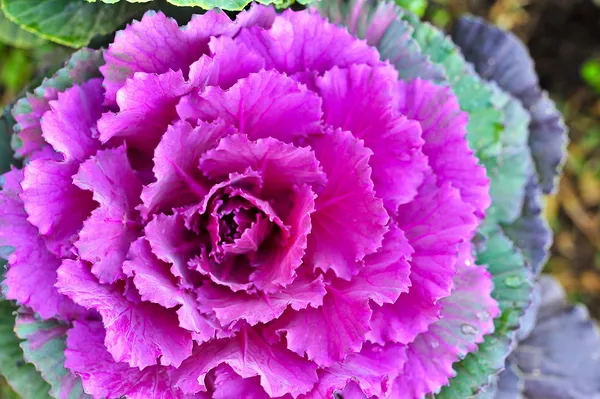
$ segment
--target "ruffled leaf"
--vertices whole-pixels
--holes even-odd
[[[174,312],[153,304],[145,302],[135,303],[130,301],[118,287],[100,284],[87,265],[80,261],[64,260],[58,271],[58,281],[56,285],[60,292],[68,296],[81,306],[98,311],[102,317],[106,330],[105,346],[116,361],[128,363],[132,367],[139,367],[140,369],[157,364],[178,366],[191,354],[192,344],[190,333],[178,327],[177,318]]]
[[[263,194],[270,196],[279,192],[291,191],[295,185],[309,185],[323,186],[326,181],[326,176],[322,171],[313,151],[308,147],[297,147],[292,144],[287,144],[270,137],[251,142],[246,135],[232,135],[221,140],[217,147],[205,154],[200,161],[200,170],[207,176],[213,179],[220,180],[227,178],[230,173],[242,173],[248,168],[260,172],[263,184]]]
[[[293,207],[285,217],[286,224],[289,228],[289,236],[283,245],[276,243],[272,250],[261,253],[251,262],[258,269],[250,275],[250,279],[258,288],[268,291],[275,291],[277,286],[284,287],[291,283],[297,276],[296,270],[303,264],[308,242],[313,225],[315,206],[315,193],[306,185],[294,188],[292,199]]]
[[[15,133],[13,144],[17,157],[23,158],[28,157],[43,147],[45,143],[42,137],[41,120],[44,113],[50,110],[49,101],[57,99],[59,93],[76,84],[81,84],[95,77],[100,77],[99,67],[104,62],[101,51],[86,49],[82,49],[73,54],[64,67],[55,73],[51,78],[45,79],[39,87],[16,103],[11,112],[17,123],[14,128]]]
[[[383,206],[382,199],[376,198],[371,177],[371,169],[368,162],[373,153],[363,143],[348,132],[338,130],[330,132],[315,140],[312,146],[328,179],[327,184],[315,202],[316,210],[312,218],[312,230],[308,240],[308,258],[314,269],[320,269],[325,272],[332,269],[338,277],[349,280],[357,273],[360,267],[359,263],[367,254],[375,252],[381,245],[389,218]]]
[[[317,399],[334,397],[335,390],[345,399],[361,399],[371,397],[385,397],[389,394],[392,382],[401,370],[406,360],[405,346],[398,344],[389,344],[383,347],[376,345],[366,344],[360,352],[350,354],[341,362],[327,368],[319,370],[319,381],[311,393],[306,395],[305,399]]]
[[[427,326],[438,319],[440,309],[439,300],[451,294],[452,278],[456,272],[457,251],[459,245],[465,240],[470,239],[478,223],[473,213],[474,208],[460,199],[460,193],[448,183],[438,188],[430,180],[421,187],[420,192],[413,202],[399,207],[396,221],[414,250],[410,264],[410,275],[411,287],[407,293],[400,296],[395,303],[373,308],[372,330],[369,334],[369,340],[380,343],[391,341],[405,343],[411,342],[416,335],[426,330]]]
[[[413,29],[408,23],[402,20],[405,11],[393,2],[382,2],[374,0],[336,0],[315,2],[312,6],[316,9],[331,22],[344,25],[353,35],[366,40],[368,45],[376,47],[380,54],[382,59],[390,62],[398,72],[401,79],[409,80],[418,77],[438,83],[445,79],[444,69],[429,60],[426,55],[422,54],[420,47],[412,37]]]
[[[528,266],[535,276],[541,273],[544,264],[549,254],[549,249],[552,242],[552,232],[547,221],[543,215],[542,190],[533,175],[526,187],[525,192],[524,204],[520,217],[514,222],[509,225],[503,225],[503,232],[519,247],[525,257],[528,261]]]
[[[146,219],[153,213],[164,212],[193,202],[204,197],[208,192],[208,188],[202,183],[207,183],[198,167],[201,156],[216,145],[222,137],[234,134],[236,130],[219,119],[212,123],[200,122],[194,127],[185,121],[180,121],[169,127],[162,137],[154,153],[154,165],[153,170],[156,181],[144,187],[141,196],[143,203],[141,212]]]
[[[244,327],[235,338],[217,340],[196,348],[191,358],[187,360],[172,374],[176,381],[175,386],[179,388],[185,393],[192,394],[206,390],[205,381],[206,374],[212,369],[222,363],[226,363],[239,375],[244,378],[259,376],[261,385],[270,397],[276,397],[289,394],[294,398],[309,391],[317,381],[316,365],[289,351],[283,346],[270,344],[253,329]]]
[[[306,354],[319,365],[329,366],[343,359],[347,353],[359,351],[369,329],[369,320],[371,316],[370,299],[379,305],[396,302],[400,294],[408,292],[409,282],[408,276],[410,269],[407,260],[411,257],[412,250],[402,232],[395,225],[385,235],[381,250],[364,258],[365,265],[351,281],[338,280],[327,288],[328,292],[323,301],[323,306],[316,310],[308,308],[299,312],[288,311],[278,320],[274,322],[271,328],[277,333],[285,332],[288,348],[300,354]]]
[[[177,117],[175,107],[182,96],[191,90],[191,86],[185,82],[181,71],[169,71],[161,74],[137,72],[132,78],[128,79],[124,85],[117,93],[117,104],[119,108],[119,113],[106,112],[98,122],[99,139],[105,144],[110,140],[124,140],[130,148],[135,148],[149,155],[155,149],[166,129]]]
[[[207,341],[215,336],[216,326],[199,313],[196,296],[184,288],[180,287],[174,275],[170,273],[170,266],[155,257],[146,239],[140,237],[131,247],[127,260],[123,266],[123,270],[126,275],[133,278],[133,281],[141,296],[142,300],[152,302],[167,308],[178,307],[177,312],[180,326],[194,333],[194,339],[201,343]]]
[[[240,79],[248,77],[252,73],[258,72],[265,67],[265,60],[243,43],[232,39],[226,36],[212,37],[209,43],[211,57],[203,56],[197,61],[190,66],[190,80],[193,85],[197,87],[212,86],[218,86],[226,89],[230,87]]]
[[[277,293],[271,294],[249,294],[242,291],[234,292],[225,287],[220,287],[209,282],[204,283],[196,292],[198,296],[199,308],[206,313],[215,313],[217,319],[225,326],[240,320],[245,320],[248,324],[253,325],[260,323],[266,323],[279,317],[289,307],[295,310],[300,310],[308,307],[317,308],[323,304],[323,297],[326,293],[322,277],[318,277],[312,281],[305,278],[298,278],[291,284]]]
[[[383,199],[388,210],[393,214],[399,205],[409,202],[417,195],[417,191],[428,169],[427,159],[421,150],[424,143],[419,124],[396,114],[394,96],[397,79],[395,70],[389,66],[370,67],[365,65],[355,65],[346,69],[334,68],[316,79],[315,83],[323,100],[324,120],[330,126],[351,132],[355,137],[364,140],[365,146],[374,152],[368,162],[372,169],[372,178],[377,196]]]
[[[82,164],[73,179],[74,183],[80,188],[92,192],[94,199],[99,205],[84,223],[75,245],[82,259],[92,263],[92,273],[99,278],[100,283],[111,283],[123,276],[121,268],[131,243],[136,239],[141,227],[137,220],[139,216],[135,208],[138,204],[142,186],[128,160],[125,146],[119,148],[102,150]],[[121,187],[115,186],[115,182],[122,183]],[[99,230],[104,233],[99,235]]]
[[[416,79],[410,82],[399,81],[396,87],[399,105],[399,111],[408,117],[419,122],[424,140],[423,152],[428,158],[429,164],[436,174],[438,184],[449,182],[460,191],[461,197],[464,201],[474,206],[481,217],[490,204],[489,183],[485,169],[478,165],[478,160],[465,140],[468,114],[461,111],[456,98],[448,87],[440,87],[422,79]]]
[[[142,399],[160,397],[167,399],[184,399],[183,394],[173,387],[173,383],[168,374],[168,367],[151,366],[141,370],[131,367],[125,363],[116,363],[109,353],[104,345],[105,333],[102,323],[94,321],[76,321],[67,334],[65,356],[66,360],[65,367],[82,378],[82,384],[86,392],[97,398],[116,398],[124,396],[133,399]]]
[[[476,399],[522,399],[522,396],[524,388],[524,384],[521,378],[520,373],[514,366],[507,362],[506,369],[498,376],[497,380],[487,389],[476,396]]]
[[[172,215],[157,214],[146,226],[144,232],[152,250],[158,259],[171,264],[171,272],[175,277],[180,278],[183,286],[188,287],[192,287],[192,278],[190,270],[188,270],[188,262],[193,254],[197,253],[201,243],[197,237],[185,227],[185,220],[181,214],[176,213]]]
[[[97,151],[100,147],[100,142],[96,139],[97,128],[96,123],[103,111],[103,92],[101,79],[95,78],[80,85],[76,85],[58,94],[58,99],[49,102],[50,110],[44,114],[41,120],[41,125],[43,138],[57,151],[63,154],[65,160],[82,162]]]
[[[118,33],[114,41],[109,47],[105,54],[106,64],[101,69],[106,90],[106,103],[110,105],[116,104],[117,94],[120,88],[124,86],[127,79],[133,77],[135,71],[147,74],[163,74],[169,71],[180,71],[187,76],[191,64],[200,58],[202,54],[208,53],[208,43],[211,37],[220,35],[231,27],[231,19],[223,12],[212,10],[200,15],[195,15],[188,25],[180,28],[175,20],[167,17],[161,12],[146,12],[140,22],[136,21]],[[155,50],[161,47],[161,51]]]
[[[504,129],[500,138],[502,147],[500,153],[496,158],[484,160],[490,179],[490,195],[494,204],[488,213],[490,217],[499,222],[508,224],[514,222],[521,214],[525,198],[525,189],[530,177],[534,172],[530,151],[527,141],[529,135],[528,128],[530,118],[528,113],[522,106],[520,102],[504,92],[494,84],[489,84],[494,96],[492,100],[496,107],[503,111],[504,121]]]
[[[269,137],[288,143],[298,139],[321,133],[321,100],[316,94],[287,76],[277,71],[262,71],[239,81],[228,90],[212,86],[201,92],[195,92],[183,98],[177,107],[177,112],[182,119],[194,122],[199,119],[210,122],[220,118],[237,129],[242,134],[246,134],[252,140]]]
[[[67,256],[78,233],[82,226],[84,220],[88,217],[94,206],[91,194],[79,188],[73,184],[72,176],[76,173],[79,165],[76,161],[65,162],[52,159],[37,159],[28,163],[24,169],[24,177],[21,183],[23,190],[21,197],[25,209],[28,215],[27,220],[37,228],[48,244],[48,248],[54,253],[60,256]]]
[[[228,366],[223,364],[215,369],[214,387],[214,391],[212,394],[212,399],[220,399],[239,398],[243,397],[246,399],[270,399],[270,397],[261,386],[259,377],[242,378]]]
[[[331,69],[335,66],[345,68],[355,64],[363,64],[374,65],[378,63],[379,59],[377,52],[363,41],[356,40],[347,30],[326,22],[318,13],[312,11],[304,12],[294,12],[290,10],[286,10],[276,19],[270,29],[262,29],[258,27],[253,27],[241,31],[237,39],[244,43],[262,56],[266,61],[266,69],[274,69],[287,75],[304,74],[312,72],[323,73]]]
[[[333,288],[328,288],[328,293],[323,300],[323,306],[318,309],[309,308],[296,312],[290,310],[276,320],[272,326],[273,330],[279,334],[285,333],[288,348],[300,355],[305,355],[320,366],[329,366],[344,359],[347,354],[359,351],[362,346],[369,328],[369,320],[371,316],[371,310],[366,299],[361,297],[351,296],[346,292],[340,291]]]
[[[39,236],[37,229],[27,221],[27,214],[19,197],[21,190],[20,184],[23,177],[22,171],[14,170],[2,176],[4,180],[0,194],[0,247],[4,250],[2,255],[8,259],[9,269],[6,273],[4,282],[6,289],[4,293],[7,299],[17,300],[20,304],[28,306],[45,318],[51,318],[58,315],[67,320],[83,313],[84,309],[77,306],[68,298],[59,294],[54,287],[57,277],[56,271],[60,264],[59,259],[48,251],[43,238]]]
[[[455,284],[452,295],[442,300],[441,319],[429,326],[428,331],[419,335],[408,346],[406,354],[407,358],[403,371],[394,382],[393,392],[411,397],[422,397],[429,393],[438,391],[455,374],[452,364],[477,348],[477,344],[482,342],[484,336],[494,331],[493,319],[499,314],[497,303],[490,296],[493,287],[489,274],[484,268],[474,265],[470,244],[466,243],[461,248],[461,255],[457,263],[458,271],[453,280]]]
[[[410,284],[410,260],[414,252],[405,235],[394,223],[385,236],[381,247],[377,252],[367,255],[364,260],[365,265],[355,277],[349,282],[337,281],[335,285],[338,289],[350,292],[353,297],[369,299],[379,305],[395,303],[400,295],[409,291]]]

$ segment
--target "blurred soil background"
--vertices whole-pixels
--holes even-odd
[[[466,13],[479,15],[516,34],[526,43],[536,63],[542,87],[547,90],[563,112],[570,131],[570,141],[565,172],[557,193],[547,198],[547,216],[556,236],[546,271],[554,275],[562,282],[573,301],[582,302],[589,306],[593,315],[600,320],[600,0],[429,0],[426,17],[440,27],[448,27],[456,17]],[[28,82],[50,73],[59,66],[72,50],[48,43],[39,43],[33,48],[23,48],[23,44],[17,40],[8,44],[0,42],[0,103],[5,106],[32,86],[27,87]],[[0,398],[8,397],[3,391],[4,387],[0,383]]]

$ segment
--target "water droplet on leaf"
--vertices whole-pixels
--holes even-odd
[[[510,276],[505,279],[504,282],[508,287],[513,288],[517,288],[523,285],[525,282],[523,278],[519,276]]]
[[[461,327],[461,332],[464,334],[471,335],[475,335],[477,332],[477,328],[472,325],[468,324],[462,324]]]
[[[489,320],[490,316],[490,315],[488,312],[484,311],[479,311],[481,312],[477,312],[476,315],[477,318],[482,321],[486,321]]]

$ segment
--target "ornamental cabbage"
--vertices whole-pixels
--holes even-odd
[[[521,201],[486,213],[495,195],[509,195],[490,182],[485,170],[504,148],[493,134],[498,124],[518,125],[494,110],[484,124],[474,105],[465,105],[456,87],[442,83],[457,70],[443,70],[419,52],[408,30],[394,35],[394,27],[409,25],[385,2],[369,12],[356,1],[342,28],[331,9],[328,20],[314,10],[276,12],[272,7],[255,6],[232,21],[224,12],[208,11],[181,27],[160,12],[149,12],[120,32],[106,51],[81,50],[59,75],[15,107],[17,155],[27,160],[24,168],[6,173],[0,198],[0,245],[12,248],[5,280],[6,296],[23,306],[16,328],[44,320],[55,323],[42,334],[27,335],[28,344],[64,335],[64,373],[53,387],[55,397],[132,398],[333,398],[417,398],[436,393],[456,375],[455,365],[492,334],[506,298],[492,298],[492,274],[475,261],[477,245],[483,245],[477,227],[517,220],[532,166],[528,151],[524,151]],[[530,285],[519,275],[505,284],[529,295]],[[497,86],[492,99],[506,109],[513,103]],[[522,108],[514,106],[525,125],[529,120]],[[515,326],[500,324],[503,334]]]

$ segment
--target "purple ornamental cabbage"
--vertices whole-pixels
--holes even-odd
[[[5,280],[6,296],[46,319],[59,319],[66,338],[63,398],[79,376],[85,392],[95,398],[331,398],[336,391],[346,398],[418,398],[438,391],[455,374],[452,365],[477,347],[492,330],[499,308],[491,297],[492,280],[485,268],[474,264],[472,240],[490,202],[489,180],[466,140],[467,117],[450,89],[421,79],[398,80],[398,71],[370,45],[382,32],[367,31],[368,40],[361,40],[312,11],[275,13],[273,8],[255,6],[232,21],[221,11],[195,16],[185,28],[160,13],[150,12],[123,30],[105,53],[82,50],[78,63],[67,72],[76,84],[63,90],[47,89],[41,97],[30,96],[30,113],[16,116],[19,125],[20,155],[28,160],[23,170],[14,169],[5,175],[0,201],[0,245],[13,247]],[[95,66],[103,58],[99,76]]]

